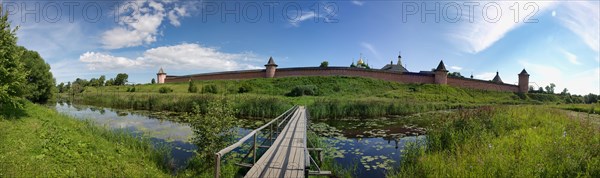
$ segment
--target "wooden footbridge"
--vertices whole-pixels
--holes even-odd
[[[310,175],[331,175],[331,171],[321,171],[317,162],[311,156],[311,152],[315,154],[320,162],[322,162],[321,149],[317,148],[308,148],[307,135],[308,120],[309,116],[304,106],[295,106],[290,109],[268,123],[251,132],[237,142],[223,149],[215,154],[216,161],[215,178],[220,177],[220,170],[221,158],[226,154],[241,146],[249,139],[253,138],[252,146],[249,151],[240,163],[235,164],[239,166],[250,168],[244,177],[286,177],[291,177],[295,178],[302,177],[307,177]],[[251,163],[244,163],[245,160],[250,159],[251,154]],[[265,139],[259,139],[261,132]],[[269,130],[266,132],[267,126]],[[309,170],[312,168],[316,170]]]

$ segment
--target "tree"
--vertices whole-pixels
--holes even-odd
[[[328,61],[323,61],[320,65],[321,68],[327,68],[328,66]]]
[[[99,83],[98,79],[94,78],[92,78],[91,80],[90,78],[89,85],[89,86],[96,87],[100,86],[99,85]]]
[[[554,83],[550,83],[550,85],[545,87],[547,93],[551,94],[555,94],[554,93],[555,84]]]
[[[105,86],[113,86],[114,84],[114,79],[112,78],[110,79],[105,82]]]
[[[33,102],[42,103],[46,102],[53,97],[55,87],[55,80],[50,70],[50,65],[46,63],[42,57],[37,52],[29,50],[23,47],[20,47],[20,50],[24,52],[21,56],[24,66],[28,70],[27,81],[25,87],[26,93],[25,97],[29,100]]]
[[[197,86],[196,86],[192,80],[189,80],[188,92],[191,93],[196,93],[198,90]]]
[[[599,96],[592,93],[589,94],[584,96],[584,102],[588,104],[594,103],[598,102],[599,98],[597,97]]]
[[[155,84],[156,82],[154,78],[152,78],[151,83],[151,84]]]
[[[457,77],[464,78],[466,77],[462,76],[460,72],[452,72],[447,75],[449,76]]]
[[[105,81],[106,79],[105,75],[101,75],[99,79],[98,80],[99,86],[104,86],[105,85]]]
[[[544,89],[541,87],[539,87],[538,92],[539,93],[544,93]]]
[[[71,87],[71,82],[69,81],[65,86],[65,91],[70,91]]]
[[[569,93],[567,88],[564,88],[562,92],[559,94],[564,95],[570,95],[570,93]]]
[[[8,21],[8,12],[5,13],[0,4],[0,108],[4,107],[3,104],[15,108],[22,108],[23,104],[20,98],[24,93],[24,86],[26,82],[27,72],[25,69],[21,59],[20,59],[22,52],[17,45],[17,41],[16,32],[18,27],[11,29],[10,23]]]
[[[59,93],[63,93],[65,90],[65,85],[62,81],[58,86],[57,84],[57,89]]]
[[[81,87],[84,87],[88,86],[90,82],[85,79],[78,78],[71,84],[73,85],[77,84]]]
[[[114,83],[113,84],[118,86],[123,85],[125,85],[128,81],[128,74],[124,73],[119,73],[114,80]]]

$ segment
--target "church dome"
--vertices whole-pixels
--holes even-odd
[[[363,61],[362,58],[360,58],[357,63],[359,65],[365,64],[364,63]]]

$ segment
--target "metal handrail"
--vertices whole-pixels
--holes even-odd
[[[258,132],[277,121],[282,118],[287,118],[292,111],[296,111],[299,107],[296,105],[266,124],[252,131],[242,138],[237,142],[223,149],[216,153],[215,154],[215,178],[218,178],[220,175],[220,165],[221,157],[226,154],[239,147],[251,137],[254,137],[254,143],[253,150],[254,152],[253,157],[253,162],[256,162],[256,143],[257,139],[256,136]],[[277,125],[281,127],[282,122]]]

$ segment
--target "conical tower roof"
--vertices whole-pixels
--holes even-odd
[[[523,69],[519,75],[529,75],[525,69]]]
[[[435,70],[436,71],[447,71],[443,62],[443,60],[441,60],[439,64]]]
[[[500,77],[499,74],[499,72],[497,72],[496,75],[492,80],[492,82],[499,83],[503,83],[503,82]]]
[[[161,67],[158,72],[157,74],[165,74],[165,73],[162,67]]]
[[[267,64],[264,66],[278,66],[277,63],[276,65],[272,57],[270,57]]]

